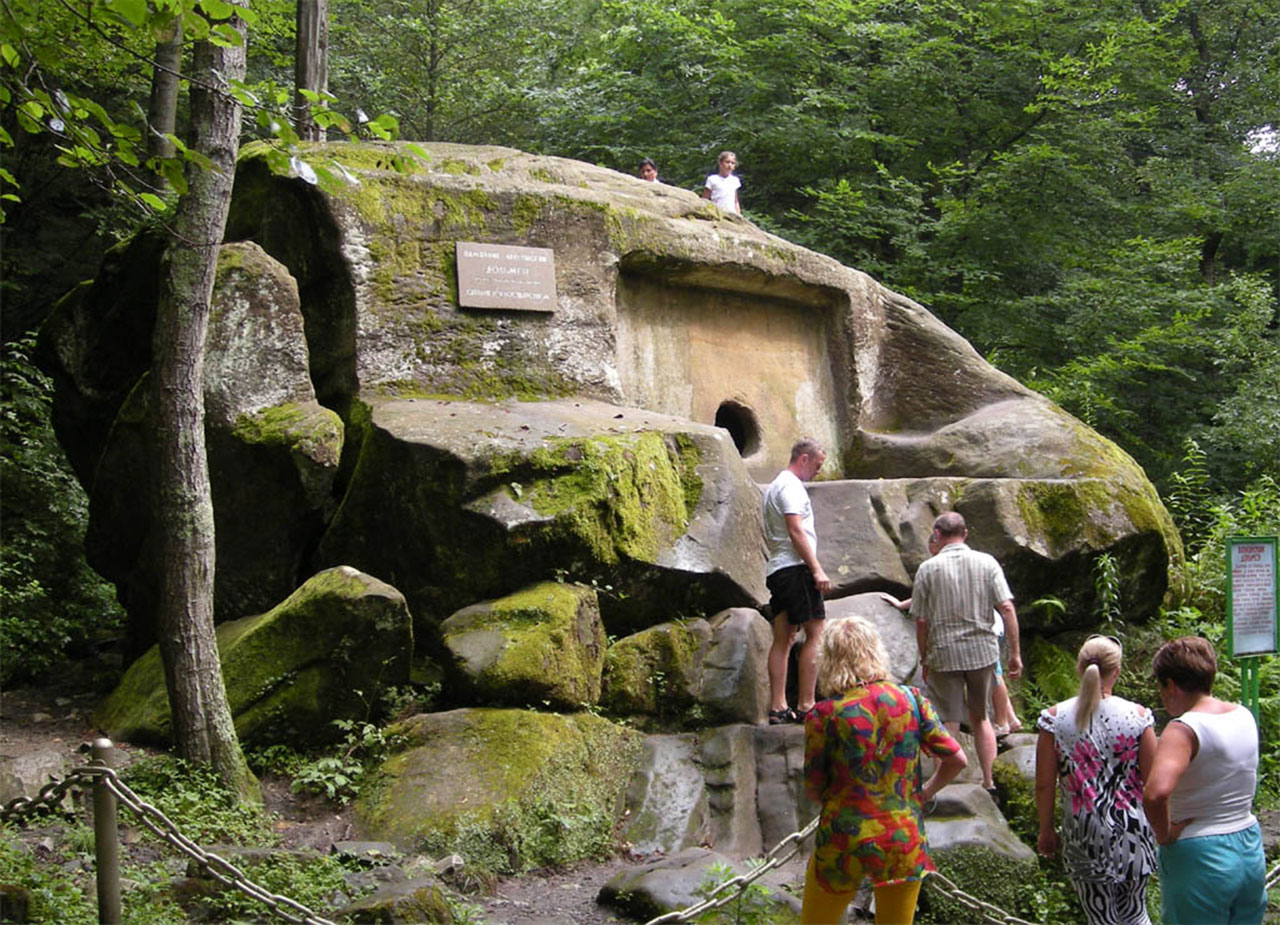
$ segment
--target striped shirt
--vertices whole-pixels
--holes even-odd
[[[991,555],[971,550],[965,543],[952,543],[943,547],[938,554],[922,563],[915,576],[912,593],[911,616],[928,623],[926,660],[931,670],[944,671],[971,670],[995,665],[999,657],[998,639],[992,629],[991,611],[1013,596],[999,563]]]

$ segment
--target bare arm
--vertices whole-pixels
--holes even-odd
[[[785,519],[787,531],[793,547],[796,553],[813,574],[814,580],[819,592],[825,594],[830,588],[830,580],[820,565],[803,529],[803,517],[799,514],[785,514]]]
[[[1016,678],[1022,675],[1022,661],[1020,653],[1020,642],[1018,622],[1016,612],[1013,602],[1010,598],[997,605],[997,609],[1003,621],[1010,654],[1006,673],[1008,677]]]
[[[1192,759],[1197,741],[1191,729],[1183,723],[1171,722],[1159,738],[1149,775],[1144,786],[1143,803],[1145,811],[1154,831],[1158,843],[1162,845],[1172,844],[1191,820],[1171,821],[1169,813],[1169,799],[1177,784]]]
[[[927,680],[928,674],[928,668],[926,660],[926,655],[928,648],[928,639],[929,629],[927,619],[922,616],[916,619],[916,633],[919,661],[921,668],[923,677]]]
[[[938,760],[935,771],[923,786],[922,791],[923,797],[926,802],[934,798],[939,791],[953,780],[967,765],[967,754],[961,749],[956,752]]]
[[[701,198],[710,199],[711,192],[709,187],[704,186],[701,193]]]
[[[1054,736],[1050,733],[1040,729],[1037,742],[1035,781],[1035,792],[1039,826],[1037,848],[1040,854],[1049,857],[1057,853],[1060,846],[1060,838],[1056,829],[1054,815],[1057,784],[1057,759]]]
[[[1157,739],[1153,727],[1147,727],[1143,732],[1139,741],[1139,752],[1138,757],[1140,778],[1144,784],[1150,779],[1152,769],[1157,748]]]

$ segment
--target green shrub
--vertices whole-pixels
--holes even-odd
[[[0,685],[7,686],[34,676],[78,653],[77,646],[117,634],[124,614],[115,600],[114,589],[90,568],[84,559],[83,540],[88,517],[88,499],[70,468],[49,424],[52,393],[51,381],[31,364],[32,339],[5,344],[0,359],[0,653]]]
[[[121,780],[142,799],[156,807],[185,835],[198,844],[229,844],[244,845],[269,843],[272,839],[270,821],[261,808],[240,802],[223,784],[211,765],[164,756],[154,756],[137,761],[121,773]]]

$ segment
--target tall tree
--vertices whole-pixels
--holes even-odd
[[[156,553],[159,566],[158,615],[160,642],[176,744],[183,757],[212,763],[228,786],[243,796],[252,796],[257,788],[237,740],[223,682],[214,629],[214,520],[204,436],[203,372],[205,339],[219,251],[225,228],[239,143],[241,105],[230,92],[232,82],[244,79],[246,63],[245,25],[233,9],[227,22],[239,40],[216,42],[205,39],[196,42],[192,67],[190,147],[208,159],[208,167],[188,166],[186,193],[180,197],[173,219],[172,237],[164,255],[153,345],[152,379],[156,396],[154,421]],[[230,6],[243,6],[247,0],[232,0]]]
[[[321,105],[328,88],[328,37],[329,29],[328,0],[298,0],[296,11],[295,96],[295,129],[299,138],[306,141],[324,141],[325,131],[312,116],[312,104]]]

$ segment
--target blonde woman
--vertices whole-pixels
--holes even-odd
[[[1122,646],[1114,636],[1092,635],[1078,652],[1077,669],[1080,680],[1079,695],[1041,712],[1036,765],[1036,796],[1040,827],[1037,850],[1046,857],[1062,852],[1064,865],[1090,925],[1149,925],[1145,899],[1147,885],[1155,865],[1154,836],[1142,807],[1143,785],[1157,750],[1151,710],[1112,694],[1122,663]],[[1062,790],[1062,833],[1054,825],[1055,792]]]
[[[858,616],[831,622],[823,634],[818,656],[819,688],[828,699],[818,702],[805,718],[805,782],[807,795],[821,806],[814,851],[807,868],[801,923],[837,923],[864,880],[869,879],[874,887],[877,925],[911,925],[922,878],[935,868],[929,856],[922,820],[922,806],[966,766],[966,756],[920,691],[890,681],[887,654],[876,628]],[[939,759],[936,770],[922,788],[920,781],[920,750]]]

